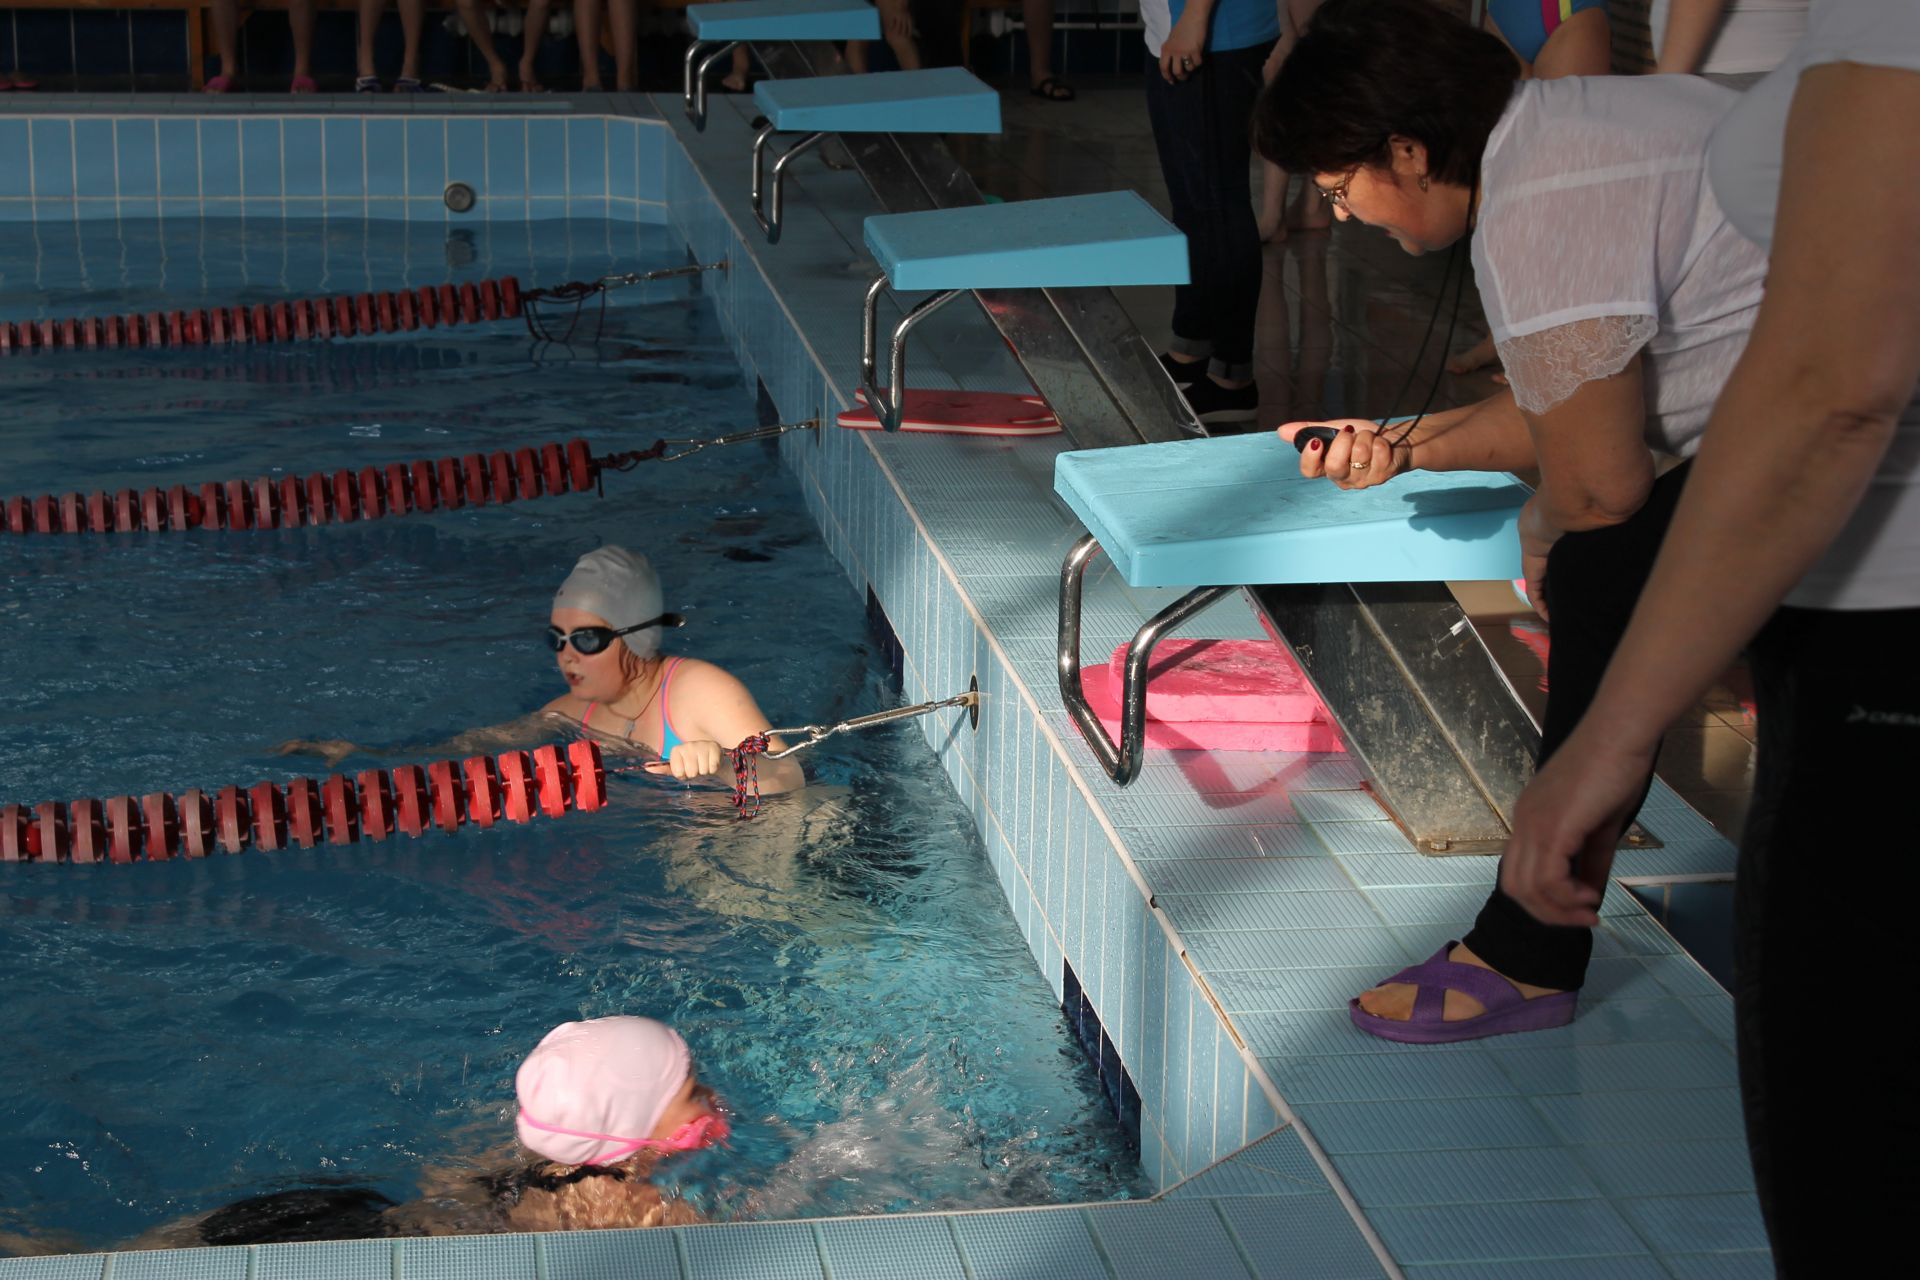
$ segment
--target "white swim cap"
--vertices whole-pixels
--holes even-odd
[[[641,1148],[691,1074],[691,1052],[680,1034],[657,1020],[630,1016],[615,1016],[561,1024],[548,1033],[517,1070],[517,1135],[526,1148],[561,1165],[613,1164]]]
[[[617,546],[604,546],[582,556],[554,596],[553,607],[575,609],[598,615],[617,631],[663,615],[663,597],[658,577],[645,558]],[[629,649],[639,657],[650,657],[658,651],[663,628],[656,626],[621,637]]]

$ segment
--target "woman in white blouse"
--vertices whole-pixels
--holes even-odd
[[[1715,132],[1709,155],[1713,192],[1737,228],[1771,251],[1767,293],[1750,343],[1715,405],[1687,491],[1636,615],[1585,717],[1522,797],[1503,871],[1510,893],[1539,920],[1575,928],[1596,922],[1597,895],[1572,870],[1585,852],[1616,831],[1665,728],[1748,645],[1758,703],[1759,756],[1736,882],[1737,1021],[1743,1098],[1759,1195],[1780,1275],[1878,1275],[1903,1244],[1919,1135],[1909,1055],[1897,1047],[1911,997],[1907,945],[1919,880],[1909,808],[1920,751],[1920,175],[1920,8],[1913,0],[1816,0],[1803,44],[1736,106]]]
[[[1520,80],[1504,46],[1422,0],[1328,0],[1263,98],[1255,118],[1261,152],[1284,168],[1308,173],[1340,217],[1382,228],[1412,254],[1447,249],[1471,232],[1476,280],[1511,387],[1476,405],[1427,417],[1408,439],[1353,419],[1330,444],[1303,452],[1302,471],[1351,489],[1384,483],[1409,468],[1535,470],[1542,481],[1520,518],[1528,595],[1549,619],[1553,641],[1541,760],[1553,754],[1579,720],[1630,617],[1687,474],[1684,464],[1660,474],[1655,455],[1691,456],[1718,392],[1743,349],[1761,296],[1764,255],[1726,223],[1704,174],[1707,138],[1734,96],[1693,77]],[[1571,1019],[1593,946],[1588,927],[1539,921],[1497,885],[1470,933],[1355,999],[1350,1014],[1362,1031],[1396,1040],[1434,1044],[1561,1025]],[[1595,893],[1604,888],[1613,850],[1592,848],[1578,872]],[[1636,781],[1628,818],[1651,779],[1651,764]]]

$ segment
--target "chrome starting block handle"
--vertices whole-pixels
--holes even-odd
[[[913,307],[893,330],[889,364],[889,391],[883,391],[878,384],[878,299],[889,287],[888,277],[883,273],[868,287],[863,306],[862,387],[868,406],[886,432],[898,432],[902,418],[906,341],[913,328],[963,291],[951,290],[935,293]]]
[[[1080,664],[1082,590],[1085,568],[1100,549],[1095,536],[1089,533],[1076,542],[1068,553],[1061,573],[1057,655],[1060,691],[1065,708],[1110,779],[1124,787],[1136,779],[1143,762],[1149,665],[1154,648],[1164,636],[1238,588],[1229,586],[1204,587],[1189,593],[1159,612],[1136,632],[1128,647],[1121,693],[1121,742],[1116,745],[1084,696]]]
[[[730,41],[717,44],[705,43],[696,40],[687,49],[683,65],[683,96],[686,113],[697,130],[704,130],[707,122],[708,75],[720,59],[729,55],[739,42]]]
[[[786,150],[773,164],[770,193],[763,186],[764,154],[777,129],[773,123],[760,120],[752,149],[752,176],[750,199],[753,215],[771,244],[779,243],[783,221],[783,188],[785,175],[792,162],[805,151],[817,144],[827,135],[823,132],[811,133]]]

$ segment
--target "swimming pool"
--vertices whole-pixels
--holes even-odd
[[[821,786],[743,827],[721,798],[618,777],[607,811],[532,826],[293,853],[123,868],[7,867],[0,891],[7,932],[0,1031],[27,1082],[0,1103],[0,1231],[60,1249],[105,1248],[173,1218],[276,1187],[337,1179],[409,1198],[427,1169],[482,1169],[508,1158],[511,1070],[554,1021],[620,1011],[662,1015],[681,1027],[738,1118],[734,1154],[685,1164],[685,1189],[716,1217],[787,1216],[1095,1200],[1143,1192],[1137,1161],[1012,922],[968,816],[915,731],[836,739],[807,758]],[[319,775],[321,764],[267,754],[283,738],[350,738],[415,760],[458,729],[510,720],[558,692],[537,634],[551,591],[576,554],[606,539],[653,556],[673,606],[691,619],[678,644],[736,670],[777,722],[832,720],[895,700],[884,654],[771,448],[748,444],[608,478],[606,498],[579,496],[322,528],[250,533],[8,538],[0,674],[0,795],[28,802]],[[596,345],[539,349],[510,324],[366,341],[187,353],[58,353],[0,361],[12,423],[0,446],[6,493],[106,489],[357,466],[585,436],[604,450],[754,426],[755,404],[707,306],[683,283],[635,292]],[[664,227],[588,221],[446,225],[252,219],[40,225],[0,247],[0,292],[35,291],[46,316],[256,301],[500,275],[542,283],[686,260]]]

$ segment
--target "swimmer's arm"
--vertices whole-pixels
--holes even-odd
[[[358,755],[374,758],[456,757],[540,745],[553,740],[558,727],[578,724],[578,717],[556,709],[556,703],[569,700],[563,697],[542,710],[503,724],[473,729],[435,743],[375,747],[344,740],[288,740],[271,747],[268,754],[319,756],[330,771],[349,756]]]
[[[750,736],[766,732],[772,726],[745,685],[730,673],[707,662],[684,663],[676,675],[675,700],[678,705],[696,709],[690,723],[675,721],[684,740],[682,751],[698,743],[717,744],[725,753]],[[776,760],[762,757],[757,765],[758,786],[763,796],[794,790],[805,785],[805,775],[798,761],[791,757]],[[733,785],[730,762],[724,754],[717,769],[707,776],[729,787]],[[770,750],[783,750],[788,744],[776,737],[769,743]]]

